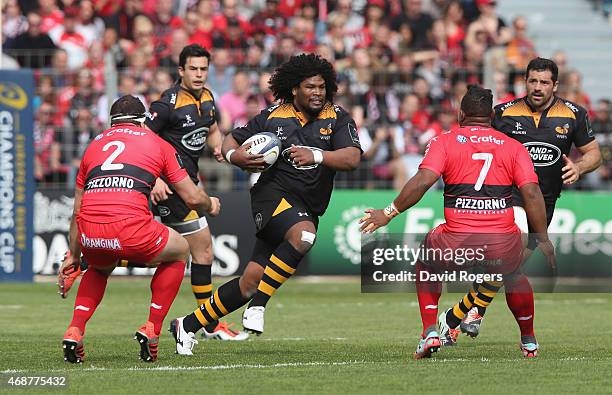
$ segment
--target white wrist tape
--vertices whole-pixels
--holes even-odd
[[[226,154],[225,158],[227,162],[231,164],[231,156],[235,151],[235,149],[230,149]]]
[[[313,150],[314,162],[316,164],[321,164],[323,161],[323,156],[322,152],[317,150]]]
[[[392,201],[383,211],[386,217],[387,216],[389,218],[393,218],[398,215],[399,215],[400,212],[399,211],[396,207]]]

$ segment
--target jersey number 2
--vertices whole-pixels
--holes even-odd
[[[485,160],[482,168],[480,171],[479,176],[474,187],[475,191],[480,191],[485,180],[487,174],[490,168],[493,158],[493,153],[472,153],[472,160]]]
[[[113,146],[116,146],[115,150],[111,153],[101,166],[101,170],[105,171],[114,170],[118,170],[123,169],[124,165],[120,163],[113,163],[113,159],[114,160],[123,152],[125,148],[125,144],[120,141],[112,141],[103,146],[102,150],[106,152],[108,150]]]

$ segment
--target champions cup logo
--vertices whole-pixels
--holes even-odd
[[[28,102],[28,97],[24,90],[18,85],[14,83],[10,82],[2,82],[0,85],[0,103],[13,108],[17,110],[23,110],[27,106]]]

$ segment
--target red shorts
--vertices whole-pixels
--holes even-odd
[[[524,247],[520,230],[517,228],[516,232],[506,233],[462,233],[447,231],[445,224],[441,224],[430,231],[427,235],[424,244],[430,258],[423,261],[439,270],[461,270],[470,267],[482,267],[486,273],[508,274],[517,270],[521,265]]]
[[[169,239],[169,231],[167,227],[156,221],[152,217],[134,217],[110,223],[100,223],[90,222],[78,217],[77,222],[79,233],[79,239],[85,259],[89,265],[101,267],[111,266],[121,259],[129,260],[134,262],[147,263],[151,261],[163,251]]]

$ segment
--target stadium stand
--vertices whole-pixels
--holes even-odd
[[[612,125],[608,95],[612,82],[602,64],[610,64],[612,40],[596,40],[604,32],[609,36],[610,28],[601,12],[609,9],[609,1],[597,2],[595,8],[586,1],[563,0],[553,10],[530,1],[458,0],[326,0],[184,0],[104,2],[87,0],[78,2],[40,1],[40,5],[10,0],[4,2],[2,31],[3,67],[35,68],[37,91],[35,104],[36,178],[41,187],[72,188],[81,153],[89,140],[106,126],[108,107],[114,98],[127,93],[138,95],[147,106],[174,82],[179,51],[186,43],[198,43],[212,50],[213,58],[208,81],[223,115],[221,124],[226,131],[273,102],[265,83],[271,70],[295,53],[316,51],[335,64],[339,80],[338,103],[350,111],[359,123],[359,132],[365,153],[362,165],[356,173],[338,176],[337,186],[348,188],[398,188],[414,172],[428,140],[454,124],[456,107],[468,84],[479,83],[495,89],[497,103],[523,95],[522,72],[529,59],[535,55],[552,56],[563,71],[560,95],[587,107],[604,153],[605,165],[573,187],[579,189],[612,190]],[[222,190],[248,188],[248,178],[238,172],[216,167],[202,175],[203,180]],[[581,26],[578,36],[558,28],[570,19]],[[608,56],[597,65],[591,58]]]

